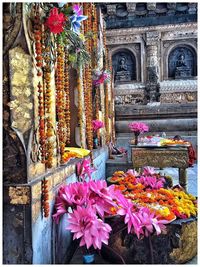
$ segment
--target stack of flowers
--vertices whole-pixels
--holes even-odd
[[[60,218],[64,213],[68,214],[68,224],[67,229],[70,230],[73,235],[73,239],[80,239],[80,246],[86,246],[88,250],[92,246],[96,249],[101,249],[103,243],[107,245],[112,229],[110,225],[104,222],[104,218],[111,216],[115,212],[127,227],[128,233],[136,234],[138,238],[156,233],[158,236],[165,227],[165,225],[170,221],[159,218],[156,213],[147,207],[140,206],[128,199],[118,190],[116,190],[114,185],[108,186],[105,181],[101,180],[95,181],[91,180],[88,182],[78,182],[63,186],[59,189],[55,204],[56,213],[52,216],[57,224]]]
[[[87,182],[80,182],[74,183],[64,186],[59,189],[55,204],[56,212],[53,216],[54,220],[58,223],[61,215],[68,213],[68,225],[67,229],[73,233],[73,239],[80,239],[80,246],[86,245],[88,250],[92,245],[96,249],[101,249],[103,243],[108,244],[109,235],[112,229],[109,224],[105,223],[103,220],[105,214],[111,214],[111,208],[116,205],[115,201],[117,197],[118,193],[114,190],[113,186],[107,187],[106,182],[101,180],[97,181],[92,181]],[[69,208],[70,206],[73,212],[69,212]]]
[[[172,187],[166,186],[168,177],[162,177],[157,173],[155,172],[154,168],[149,167],[145,167],[140,175],[134,170],[130,170],[126,173],[123,172],[123,177],[121,172],[115,173],[109,181],[112,182],[112,178],[114,179],[116,184],[115,185],[115,189],[118,190],[119,189],[126,198],[130,200],[138,207],[143,208],[141,207],[149,208],[151,212],[155,213],[159,219],[164,219],[170,222],[178,218],[187,218],[197,215],[197,202],[195,197],[183,191],[183,190],[180,186]],[[113,214],[117,214],[117,208],[112,209]],[[117,174],[120,173],[120,174],[117,181]]]

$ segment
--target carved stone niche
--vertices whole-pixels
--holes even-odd
[[[136,60],[134,55],[129,51],[125,49],[121,50],[120,50],[112,55],[112,62],[114,73],[114,79],[115,83],[126,82],[132,81],[136,80]]]
[[[193,77],[197,75],[197,69],[196,54],[194,50],[189,46],[185,46],[184,45],[174,48],[170,53],[168,59],[168,77],[171,78],[180,79],[184,79]]]

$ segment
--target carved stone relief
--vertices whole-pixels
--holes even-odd
[[[176,24],[160,25],[145,27],[130,28],[120,29],[107,30],[106,32],[106,36],[108,37],[115,36],[120,36],[125,35],[129,36],[134,34],[135,35],[140,34],[146,32],[165,32],[174,31],[172,32],[179,31],[184,31],[188,30],[190,31],[196,29],[197,29],[197,23],[195,22],[192,23]]]
[[[162,40],[173,40],[174,42],[174,39],[192,38],[197,38],[197,30],[195,29],[188,31],[173,31],[162,33]],[[167,44],[169,44],[168,42]]]
[[[188,166],[188,154],[187,149],[179,150],[160,150],[156,149],[150,150],[145,151],[144,149],[134,149],[132,150],[133,156],[132,155],[133,161],[133,167],[151,166],[163,168],[166,167],[172,167],[187,168]]]
[[[146,32],[146,45],[157,45],[160,39],[161,35],[161,33],[157,31],[153,31],[149,32]]]
[[[156,8],[156,3],[147,3],[147,9],[150,10],[155,10]]]
[[[32,78],[32,61],[31,57],[24,52],[19,46],[9,51],[10,65],[11,95],[11,101],[9,104],[11,111],[12,122],[11,126],[23,134],[30,129],[32,125],[33,109],[33,101],[32,97],[33,93]]]
[[[143,104],[144,102],[144,93],[142,92],[136,92],[138,93],[123,95],[119,95],[115,97],[115,105],[126,105],[139,104]]]
[[[116,5],[107,5],[107,15],[110,16],[115,16],[116,14]]]
[[[133,3],[129,2],[127,3],[126,4],[127,10],[129,14],[130,15],[134,14],[136,7],[136,3]]]
[[[180,93],[174,92],[176,93],[170,92],[172,93],[161,93],[160,100],[161,103],[177,103],[182,104],[186,103],[197,102],[197,92],[178,92]]]
[[[138,41],[142,40],[141,39],[141,37],[140,36],[132,35],[122,35],[118,36],[107,37],[106,41],[108,46],[109,45],[120,44],[132,43]]]
[[[161,88],[160,89],[162,93],[165,92],[180,92],[193,91],[197,91],[197,80],[193,79],[189,79],[191,80],[167,80],[160,82],[160,83]]]

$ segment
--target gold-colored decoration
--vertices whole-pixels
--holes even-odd
[[[182,226],[181,232],[180,239],[181,246],[178,248],[174,248],[172,252],[170,253],[170,257],[173,261],[176,264],[180,264],[185,263],[190,260],[195,256],[197,255],[197,230],[197,221],[193,221],[193,222],[184,223]]]
[[[139,148],[136,147],[132,148],[132,160],[134,168],[139,168],[145,166],[149,166],[162,168],[169,167],[174,167],[179,168],[179,181],[181,185],[182,185],[185,189],[187,184],[186,169],[188,166],[188,160],[189,160],[187,148],[182,147],[176,148]]]
[[[65,78],[64,84],[65,98],[65,113],[66,131],[66,143],[69,144],[70,144],[70,111],[70,92],[69,75],[69,65],[68,60],[69,54],[67,48],[65,48],[65,68],[64,72]]]
[[[66,123],[65,118],[64,101],[65,97],[64,86],[64,47],[58,43],[57,44],[57,61],[56,80],[56,109],[58,120],[57,129],[59,140],[59,146],[61,158],[61,162],[63,162],[62,155],[63,157],[65,147],[66,137]]]
[[[80,131],[80,138],[81,146],[82,148],[86,148],[85,135],[86,137],[85,129],[86,125],[85,124],[85,120],[84,103],[84,93],[83,82],[82,68],[80,68],[78,72],[77,84],[78,98],[78,116]]]
[[[9,104],[8,104],[11,110],[11,118],[12,122],[11,126],[16,129],[22,133],[24,133],[31,128],[32,124],[33,110],[33,103],[32,95],[33,91],[32,80],[32,61],[30,56],[25,53],[21,47],[16,47],[9,51],[10,70],[11,92],[11,100]]]
[[[30,204],[30,187],[26,186],[19,186],[13,187],[15,186],[10,186],[8,189],[8,195],[10,200],[10,204],[17,205],[26,205]]]

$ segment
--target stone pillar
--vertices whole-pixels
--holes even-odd
[[[160,95],[159,91],[160,87],[159,80],[159,68],[158,51],[158,47],[160,39],[160,33],[155,31],[151,31],[153,32],[147,32],[146,35],[146,42],[147,62],[146,61],[147,71],[146,85],[145,92],[145,101],[146,103],[153,102],[159,102]]]

